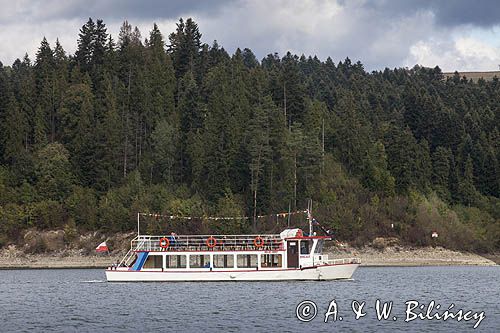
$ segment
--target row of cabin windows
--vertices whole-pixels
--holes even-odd
[[[258,264],[258,259],[257,254],[236,254],[236,268],[257,268]],[[187,255],[167,255],[165,258],[165,267],[173,269],[176,268],[187,268]],[[261,267],[282,267],[283,263],[282,254],[261,254]],[[235,255],[213,255],[213,268],[234,268]],[[210,268],[210,255],[189,255],[189,264],[190,268]],[[143,267],[144,268],[163,268],[163,256],[159,255],[149,255]]]

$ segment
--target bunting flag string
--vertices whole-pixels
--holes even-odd
[[[209,217],[205,216],[199,217],[184,216],[174,215],[166,215],[155,213],[138,213],[142,216],[145,216],[157,218],[179,219],[194,220],[206,219],[207,220],[233,220],[237,219],[242,220],[242,219],[247,220],[252,218],[250,217],[243,216],[241,217]],[[284,212],[275,214],[265,215],[258,215],[257,218],[274,217],[285,217],[289,215],[303,214],[306,213],[307,215],[307,210],[299,210],[292,212]]]

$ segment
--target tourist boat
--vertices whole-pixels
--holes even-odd
[[[358,258],[332,259],[323,253],[323,247],[326,241],[332,240],[331,235],[318,236],[313,230],[313,224],[310,218],[309,234],[305,234],[301,229],[286,229],[279,234],[229,235],[181,235],[155,236],[138,234],[131,242],[131,248],[119,264],[107,268],[105,273],[108,281],[270,281],[293,280],[323,280],[350,279],[360,263]]]

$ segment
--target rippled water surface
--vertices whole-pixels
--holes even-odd
[[[500,332],[500,267],[465,267],[361,268],[356,271],[353,281],[310,282],[145,283],[106,283],[103,270],[0,270],[0,301],[1,321],[0,332],[231,332],[297,332],[301,331],[328,332],[469,332]],[[414,320],[405,323],[405,301],[415,300],[426,306],[433,300],[441,305],[441,313],[454,303],[454,311],[461,309],[477,312],[484,311],[486,317],[475,331],[473,327],[477,320],[461,321]],[[295,315],[297,306],[303,299],[315,302],[317,309],[317,316],[309,322],[300,322]],[[384,302],[393,301],[393,309],[388,320],[377,321],[374,304],[378,298]],[[367,315],[355,321],[351,306],[352,300],[367,301],[364,310]],[[328,323],[323,322],[330,302],[335,299],[339,315],[334,323],[332,314]]]

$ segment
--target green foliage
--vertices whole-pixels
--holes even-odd
[[[443,147],[437,147],[432,157],[433,161],[433,170],[432,179],[433,187],[436,192],[438,196],[445,200],[449,201],[451,198],[449,191],[449,181],[451,166],[450,167],[451,159],[451,151]]]
[[[35,166],[37,182],[36,183],[36,187],[43,198],[54,200],[63,200],[70,192],[74,177],[71,171],[71,165],[69,161],[69,153],[63,145],[58,143],[49,144],[41,149],[36,154]]]
[[[18,237],[22,229],[28,226],[29,216],[26,207],[11,203],[0,206],[0,234],[5,235],[9,239],[14,239]]]
[[[75,186],[73,189],[71,194],[66,198],[65,203],[70,217],[72,218],[73,224],[90,229],[95,229],[98,227],[97,220],[97,197],[95,191],[91,189],[79,186]]]
[[[63,206],[60,202],[52,200],[43,200],[36,203],[31,207],[30,216],[30,225],[34,226],[41,229],[48,229],[59,228],[63,227],[65,221],[67,217],[65,210]]]
[[[178,141],[178,133],[175,127],[171,125],[168,121],[162,120],[157,125],[152,134],[153,147],[154,151],[154,159],[155,163],[154,167],[163,182],[167,184],[172,184],[174,176],[174,168],[176,161],[176,152],[175,148]]]
[[[179,232],[242,232],[269,229],[261,215],[303,208],[311,197],[319,219],[340,237],[363,245],[378,236],[398,237],[409,244],[432,245],[429,233],[436,229],[440,234],[439,245],[485,251],[499,249],[500,145],[499,119],[500,87],[498,80],[474,82],[454,77],[445,80],[439,68],[418,67],[367,73],[360,62],[354,63],[348,58],[335,64],[330,58],[322,62],[316,57],[270,54],[259,63],[251,49],[237,50],[231,56],[215,41],[209,45],[202,42],[198,26],[192,19],[180,20],[167,42],[155,23],[144,40],[139,29],[124,21],[115,44],[102,20],[89,19],[79,31],[76,54],[68,56],[57,39],[53,48],[43,37],[33,64],[27,55],[10,66],[0,66],[0,232],[8,239],[15,238],[24,227],[65,228],[70,235],[79,229],[134,230],[138,211],[200,217],[193,221],[150,219],[149,232],[167,232],[165,225]],[[250,216],[250,220],[207,220],[208,215]]]
[[[238,219],[238,217],[244,216],[244,205],[240,198],[231,194],[226,194],[225,196],[219,199],[216,206],[216,210],[214,215],[226,217],[236,217],[233,219],[225,220],[221,224],[221,220],[208,220],[208,227],[211,233],[216,234],[230,234],[232,233],[241,234],[249,231],[249,221],[244,219]]]

